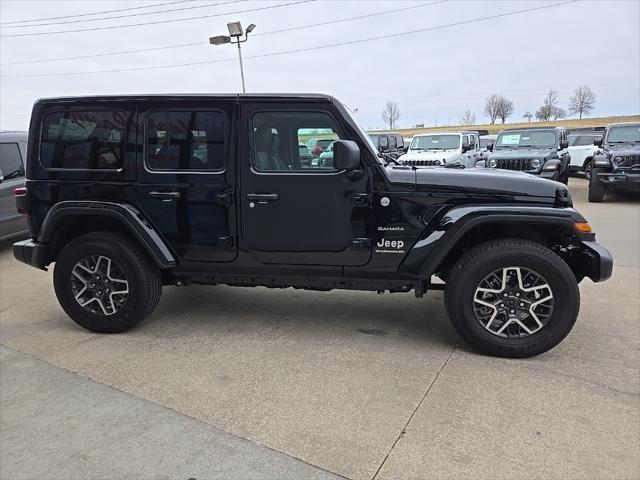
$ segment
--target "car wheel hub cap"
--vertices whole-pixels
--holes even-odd
[[[533,270],[522,267],[512,266],[499,269],[492,272],[481,281],[476,289],[473,300],[473,311],[478,322],[491,333],[498,336],[508,338],[521,338],[535,333],[545,326],[552,314],[554,307],[554,296],[550,286],[544,277]]]
[[[71,284],[74,297],[80,306],[94,314],[106,316],[112,315],[120,311],[127,301],[129,293],[129,285],[125,272],[115,261],[108,257],[100,255],[83,257],[73,268],[71,276]]]

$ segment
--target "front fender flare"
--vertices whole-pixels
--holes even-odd
[[[460,239],[471,230],[479,225],[512,223],[541,224],[553,224],[564,227],[568,227],[574,231],[574,223],[587,221],[573,208],[505,206],[472,206],[456,207],[449,210],[443,215],[429,222],[426,229],[413,246],[399,267],[400,271],[415,277],[428,280],[433,274],[437,273],[439,267]],[[581,234],[581,241],[594,241],[595,234]]]
[[[107,216],[117,220],[136,238],[159,268],[168,269],[176,266],[176,259],[164,241],[138,209],[128,204],[98,201],[64,201],[56,204],[50,209],[44,220],[37,239],[37,243],[46,245],[53,240],[57,225],[63,218],[73,215]],[[48,259],[42,259],[46,265]]]

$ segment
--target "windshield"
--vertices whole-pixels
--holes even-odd
[[[485,148],[490,145],[492,145],[496,142],[495,141],[494,139],[483,139],[481,138],[479,142],[480,142],[480,146],[481,148]]]
[[[409,150],[438,150],[457,149],[460,144],[460,135],[428,135],[424,136],[414,137]]]
[[[624,126],[619,126],[611,127],[608,133],[607,138],[607,143],[640,143],[640,125],[626,125]]]
[[[500,133],[496,144],[498,148],[514,148],[527,147],[552,148],[556,146],[556,135],[554,130],[523,130],[521,131],[509,131]]]

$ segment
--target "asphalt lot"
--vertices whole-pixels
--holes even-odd
[[[366,292],[316,292],[218,287],[166,288],[160,304],[150,320],[129,333],[109,336],[87,333],[68,319],[54,298],[50,273],[40,272],[14,261],[8,243],[0,248],[0,478],[334,478],[338,476],[357,479],[438,478],[599,478],[640,478],[640,200],[616,196],[599,205],[586,203],[586,181],[575,177],[570,181],[575,205],[593,224],[600,242],[612,251],[616,264],[612,280],[598,285],[586,280],[581,284],[582,304],[579,320],[569,337],[553,351],[525,361],[481,357],[462,344],[446,319],[440,291],[418,300],[409,294],[378,295]]]

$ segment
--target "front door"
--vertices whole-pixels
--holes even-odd
[[[333,167],[333,150],[330,145],[310,162],[301,161],[299,146],[318,140],[346,139],[345,130],[327,106],[310,104],[297,106],[295,110],[274,108],[260,104],[243,103],[242,108],[242,124],[248,130],[241,132],[240,155],[241,186],[239,200],[242,239],[249,251],[264,263],[316,265],[365,265],[371,256],[371,228],[369,203],[370,179],[364,166],[360,176],[337,170]]]
[[[190,261],[232,261],[237,253],[234,180],[235,170],[235,138],[231,133],[233,129],[235,101],[213,98],[204,102],[183,101],[167,103],[157,102],[141,105],[139,113],[139,135],[144,148],[140,154],[136,192],[138,203],[154,226],[182,259]]]

